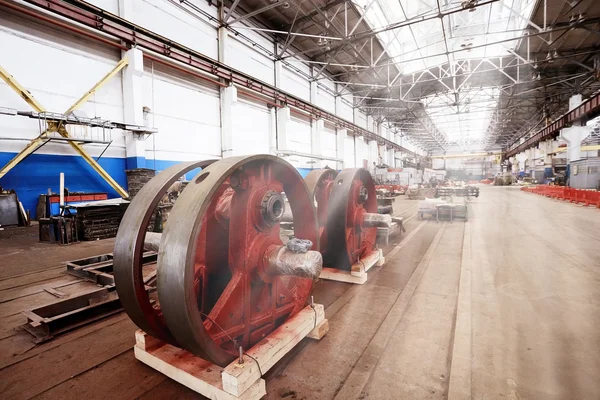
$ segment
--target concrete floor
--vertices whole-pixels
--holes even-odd
[[[483,187],[479,198],[472,202],[469,222],[439,223],[416,219],[416,202],[400,198],[395,205],[396,212],[407,219],[407,232],[385,249],[387,263],[370,271],[365,286],[323,281],[315,287],[315,300],[325,305],[331,331],[320,342],[305,340],[267,374],[267,399],[467,399],[600,399],[600,341],[599,272],[600,210],[547,199],[512,188]],[[82,284],[71,282],[57,262],[111,251],[111,240],[63,247],[37,244],[32,232],[7,239],[0,236],[0,398],[97,399],[104,398],[189,399],[201,397],[133,359],[132,351],[134,326],[124,313],[61,336],[48,343],[34,346],[27,334],[14,328],[25,321],[19,310],[48,302],[53,297],[42,289],[57,282],[74,287]]]
[[[600,278],[600,210],[549,199],[510,188],[492,188],[484,191],[478,202],[472,204],[475,217],[471,220],[472,334],[472,393],[475,398],[487,398],[600,399],[600,393]]]
[[[600,284],[600,210],[535,196],[511,187],[484,187],[480,197],[472,201],[469,223],[439,224],[430,222],[394,257],[372,275],[354,298],[330,316],[331,332],[320,342],[311,343],[292,360],[284,372],[268,383],[268,398],[273,399],[292,392],[294,398],[379,399],[429,399],[440,398],[463,399],[600,399],[600,332]]]

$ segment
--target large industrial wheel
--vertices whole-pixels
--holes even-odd
[[[165,321],[178,345],[198,356],[223,366],[231,362],[239,352],[239,348],[248,349],[306,306],[311,292],[314,274],[301,275],[308,264],[318,265],[317,277],[322,263],[320,253],[313,251],[297,254],[286,251],[279,236],[279,224],[285,205],[282,192],[288,197],[294,217],[294,231],[296,238],[312,240],[314,250],[318,250],[318,238],[316,218],[311,196],[303,179],[290,164],[274,156],[260,155],[256,156],[226,158],[211,165],[198,174],[182,192],[170,215],[168,224],[161,238],[157,279],[158,294]],[[213,231],[210,221],[228,219],[229,230]],[[228,193],[221,193],[223,187],[228,187]]]
[[[316,205],[317,209],[317,217],[319,225],[319,236],[320,250],[322,253],[326,252],[327,246],[327,235],[326,230],[330,195],[333,187],[334,181],[338,173],[336,170],[330,169],[320,169],[310,171],[305,178],[305,181]]]
[[[164,341],[176,344],[165,323],[159,304],[151,300],[143,279],[143,261],[144,245],[148,226],[155,209],[170,186],[185,174],[197,168],[205,168],[215,160],[206,161],[181,163],[173,166],[163,171],[153,178],[142,188],[131,202],[121,222],[116,238],[114,252],[114,277],[119,298],[125,310],[136,325],[149,334]]]
[[[371,217],[378,219],[375,186],[370,173],[364,169],[359,169],[344,169],[336,177],[329,199],[327,225],[327,248],[324,254],[324,264],[329,267],[345,270],[351,270],[351,266],[376,248],[377,227],[368,223],[367,219]]]

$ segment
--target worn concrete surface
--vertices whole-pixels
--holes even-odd
[[[524,193],[517,188],[483,187],[479,198],[472,201],[468,230],[462,221],[446,225],[438,232],[440,225],[429,222],[425,229],[381,268],[356,295],[330,319],[332,329],[323,341],[310,343],[292,359],[282,373],[267,380],[268,398],[319,399],[403,399],[600,399],[600,360],[600,309],[599,305],[600,231],[600,211]],[[425,260],[427,266],[407,305],[396,300],[411,286],[409,279]],[[391,331],[389,322],[391,315],[402,316]],[[453,374],[458,377],[449,394],[449,379]],[[442,235],[437,245],[432,237]]]
[[[600,399],[600,281],[600,210],[548,199],[511,188],[483,187],[479,198],[471,203],[471,217],[468,223],[441,224],[414,219],[417,201],[398,200],[395,212],[409,219],[400,251],[393,251],[400,239],[396,238],[386,250],[391,255],[384,266],[371,269],[367,284],[360,286],[322,280],[315,286],[315,300],[325,305],[331,331],[320,342],[305,339],[266,375],[268,399],[384,399],[570,399]],[[61,336],[37,347],[26,333],[14,328],[25,321],[20,310],[49,301],[44,286],[60,284],[69,289],[72,283],[59,262],[112,250],[112,240],[63,247],[36,243],[37,231],[31,229],[0,236],[0,398],[121,399],[199,399],[203,398],[135,360],[132,351],[134,326],[124,313]],[[459,371],[460,378],[449,389],[449,380]]]
[[[472,361],[472,394],[474,399],[600,399],[600,393],[600,281],[600,210],[549,199],[512,188],[491,187],[483,190],[479,199],[472,204],[474,217],[470,220],[472,231],[472,322],[473,326]]]

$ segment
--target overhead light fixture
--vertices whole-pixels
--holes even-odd
[[[546,61],[550,63],[552,63],[554,61],[551,53],[549,51],[546,57]]]
[[[556,49],[555,49],[552,56],[554,57],[552,58],[556,58],[555,59],[559,57],[559,55]]]

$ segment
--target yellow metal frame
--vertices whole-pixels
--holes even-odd
[[[34,139],[19,153],[4,166],[0,170],[0,179],[14,167],[43,144],[47,132],[56,132],[65,138],[69,138],[69,133],[62,124],[57,124],[49,121],[47,130]],[[126,190],[121,187],[83,148],[78,142],[68,141],[69,145],[123,198],[128,198],[129,196]],[[34,97],[30,92],[26,89],[10,74],[5,69],[0,66],[0,77],[38,113],[44,113],[46,110]],[[126,66],[128,65],[128,59],[122,59],[113,69],[100,80],[68,109],[64,114],[68,115],[87,101],[93,94],[97,90]]]

